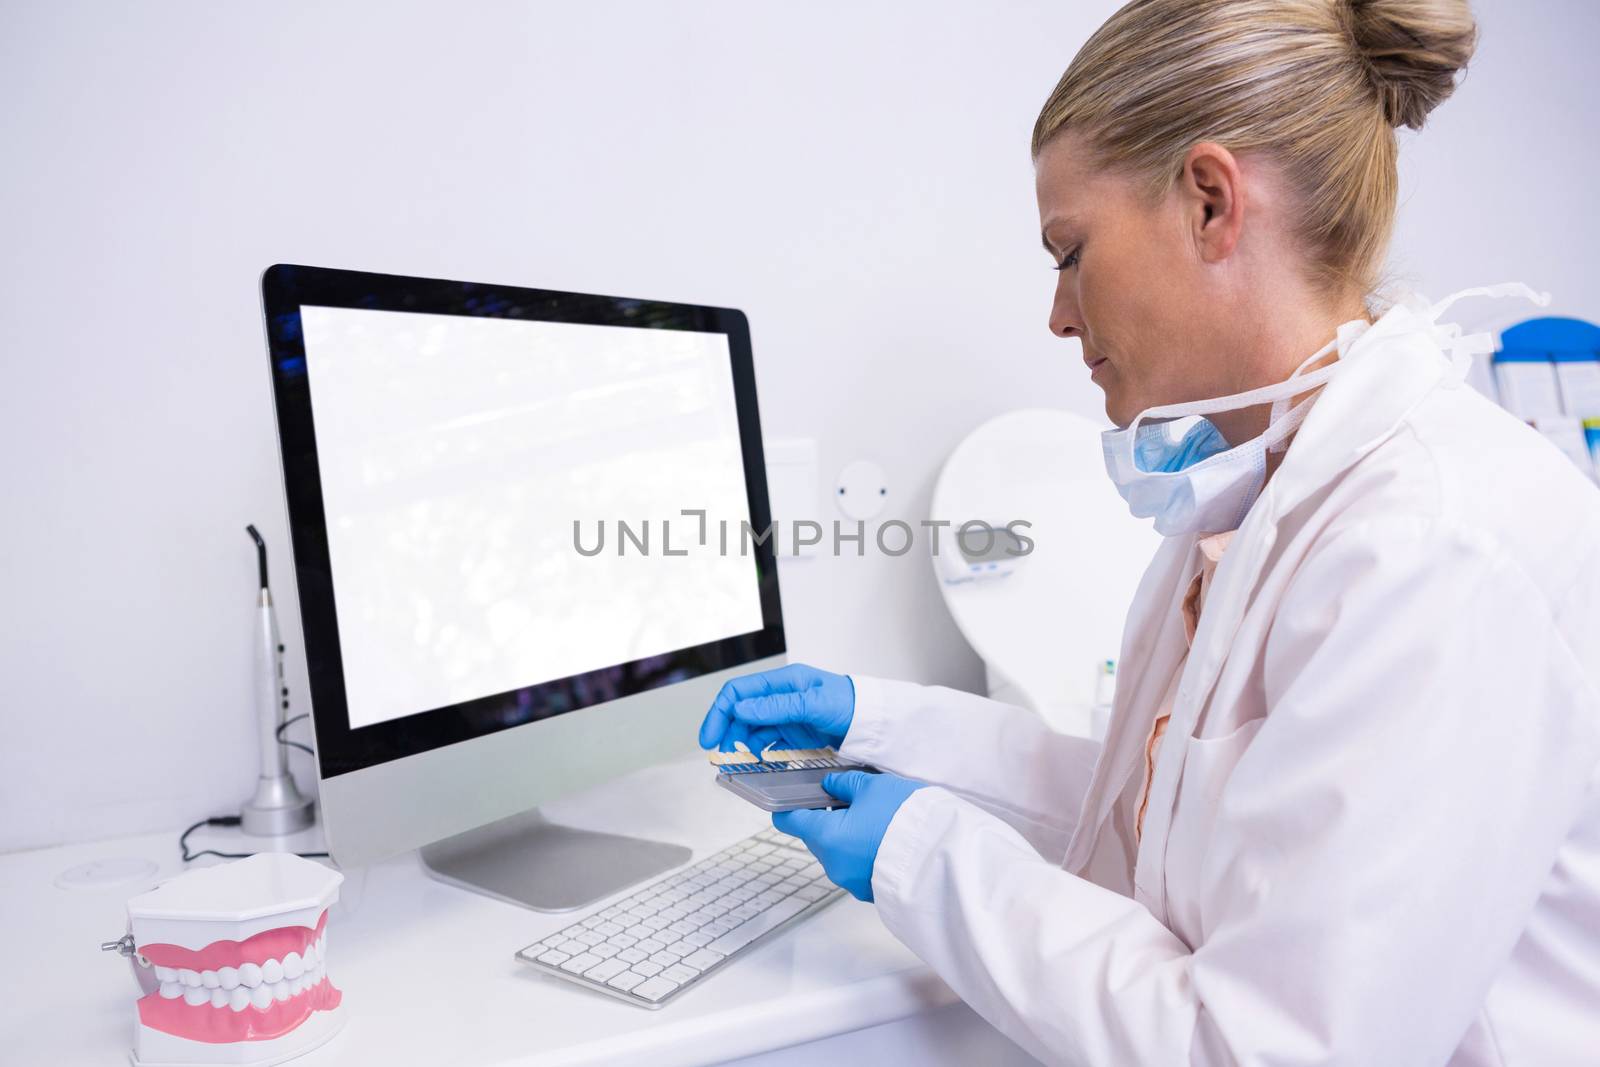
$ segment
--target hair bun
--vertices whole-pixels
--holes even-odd
[[[1391,125],[1421,129],[1428,114],[1454,91],[1456,73],[1467,65],[1476,45],[1476,25],[1466,0],[1338,0],[1348,11],[1352,38],[1383,106],[1385,116]]]

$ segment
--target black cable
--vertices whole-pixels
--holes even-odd
[[[205,849],[191,853],[187,842],[190,835],[196,830],[206,826],[234,827],[241,824],[241,817],[236,815],[211,817],[200,821],[190,826],[180,835],[179,842],[182,862],[187,863],[204,856],[209,855],[224,859],[249,858],[257,853],[234,853],[222,852],[212,849]],[[314,754],[314,750],[308,746],[284,737],[282,732],[292,723],[308,717],[308,713],[302,713],[288,719],[277,727],[276,736],[280,744]],[[304,858],[327,858],[329,853],[323,851],[294,853]]]
[[[244,858],[252,854],[236,853],[225,853],[207,849],[191,854],[187,842],[188,836],[201,827],[210,825],[219,826],[238,826],[242,819],[238,816],[221,816],[204,819],[192,825],[180,835],[179,841],[182,862],[186,863],[205,855],[213,855],[223,859]]]
[[[192,825],[181,834],[179,840],[182,862],[187,863],[202,856],[210,855],[225,859],[247,858],[258,853],[229,853],[206,849],[191,853],[187,843],[188,837],[196,830],[205,826],[216,826],[229,827],[238,826],[241,822],[241,816],[219,816],[204,819]],[[325,851],[318,852],[301,852],[293,854],[305,858],[325,858],[330,855]]]
[[[285,738],[283,732],[289,725],[297,721],[308,717],[308,713],[302,713],[287,719],[276,728],[275,734],[279,743],[287,747],[298,749],[309,754],[315,754],[312,748],[302,743]]]

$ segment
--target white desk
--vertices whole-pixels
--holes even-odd
[[[344,993],[349,1021],[333,1042],[293,1062],[311,1067],[352,1064],[488,1064],[528,1067],[604,1064],[692,1065],[754,1057],[753,1064],[780,1065],[837,1053],[931,1064],[1022,1064],[1034,1062],[962,1005],[942,982],[885,931],[871,906],[847,898],[774,939],[658,1012],[637,1008],[541,975],[513,959],[512,952],[568,924],[571,916],[533,912],[434,881],[412,853],[348,875],[329,921],[329,977]],[[0,1061],[21,1065],[125,1064],[137,992],[126,961],[97,947],[126,931],[125,900],[179,870],[176,832],[0,855],[0,904],[12,978],[0,1000]],[[684,843],[697,859],[768,824],[769,817],[715,786],[705,763],[694,759],[641,772],[543,809],[556,821]],[[146,857],[161,866],[155,880],[96,890],[63,890],[53,884],[58,873],[86,860]],[[246,852],[256,845],[232,831],[196,831],[190,846]],[[804,1050],[787,1047],[822,1040]]]

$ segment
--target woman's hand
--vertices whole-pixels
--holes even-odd
[[[829,879],[862,901],[873,902],[872,879],[876,856],[893,817],[907,798],[925,783],[889,774],[856,770],[826,775],[821,784],[826,792],[850,805],[842,810],[797,810],[775,813],[772,824],[779,831],[800,838],[825,869]]]
[[[792,664],[776,669],[734,679],[723,685],[700,727],[699,742],[703,748],[731,751],[740,740],[755,754],[770,746],[792,749],[839,747],[852,722],[855,699],[854,686],[848,676],[830,673],[802,664]]]

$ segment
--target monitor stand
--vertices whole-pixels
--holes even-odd
[[[425,870],[436,879],[534,910],[559,912],[579,908],[687,862],[693,853],[687,846],[580,829],[550,822],[535,808],[423,847],[420,852]]]

